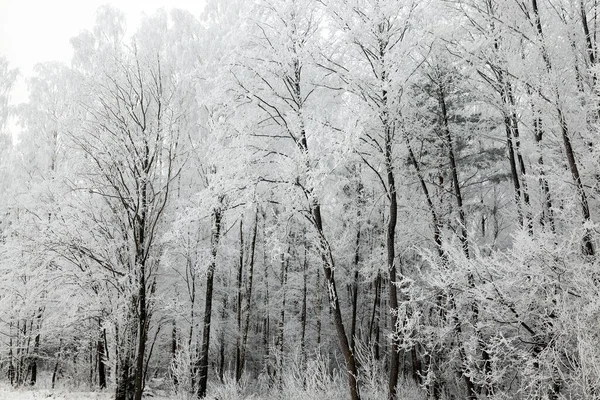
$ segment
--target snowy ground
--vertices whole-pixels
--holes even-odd
[[[348,397],[344,380],[339,376],[332,380],[324,377],[319,380],[308,374],[306,387],[288,376],[285,382],[283,391],[263,387],[256,381],[251,382],[243,381],[238,385],[233,380],[227,381],[223,384],[209,384],[207,396],[207,400],[309,400],[323,399],[332,400],[346,400]],[[14,388],[4,382],[0,382],[0,400],[114,400],[114,388],[110,388],[104,391],[87,391],[82,388],[69,387],[69,384],[52,390],[50,383],[40,378],[40,387],[36,388],[26,387]],[[154,382],[157,385],[152,388],[148,387],[144,400],[188,400],[192,399],[182,393],[176,395],[167,388]],[[361,397],[366,400],[379,400],[386,397],[384,381],[378,380],[366,380],[363,384]],[[426,392],[416,387],[413,382],[402,379],[398,389],[398,398],[405,400],[427,400]]]
[[[71,391],[67,391],[63,389],[52,390],[48,389],[15,389],[9,386],[0,385],[0,400],[84,400],[112,400],[115,395],[111,392],[93,392]],[[156,396],[146,398],[154,400],[173,400],[173,398],[156,395]]]
[[[110,400],[110,393],[79,392],[72,392],[68,393],[57,390],[56,391],[48,390],[35,390],[19,389],[19,390],[8,387],[0,387],[0,400],[36,400],[40,399],[55,400]]]

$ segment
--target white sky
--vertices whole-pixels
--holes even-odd
[[[186,9],[199,16],[206,0],[66,0],[0,0],[0,54],[8,59],[10,67],[19,69],[21,74],[16,86],[13,90],[11,101],[15,105],[27,100],[25,78],[31,75],[34,64],[46,61],[61,61],[69,65],[72,53],[70,39],[86,29],[92,29],[95,19],[95,12],[101,5],[110,4],[123,11],[127,18],[128,33],[132,33],[139,23],[142,13],[151,14],[158,8],[179,8]]]

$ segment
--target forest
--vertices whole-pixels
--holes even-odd
[[[126,14],[108,5],[97,10],[95,25],[72,38],[73,57],[70,65],[55,62],[39,63],[27,80],[29,101],[11,106],[10,97],[18,72],[0,57],[0,385],[18,391],[46,388],[101,394],[116,400],[165,399],[437,399],[600,399],[600,263],[598,259],[600,188],[599,8],[597,0],[208,0],[201,16],[177,9],[146,15],[135,31],[127,31]],[[18,135],[7,121],[17,120]]]

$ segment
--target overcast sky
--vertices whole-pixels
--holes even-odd
[[[26,88],[24,77],[30,75],[33,67],[37,63],[47,61],[62,61],[69,65],[72,53],[69,39],[85,29],[91,29],[94,23],[96,10],[103,4],[111,4],[125,12],[127,19],[128,34],[138,25],[142,13],[151,14],[158,8],[180,8],[187,9],[195,15],[200,15],[205,0],[115,0],[111,1],[91,0],[0,0],[0,54],[7,58],[11,67],[19,68],[21,77],[12,95],[12,103],[19,103],[26,100]]]

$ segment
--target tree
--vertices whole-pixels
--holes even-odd
[[[392,311],[392,327],[397,325],[396,311],[398,307],[397,284],[396,236],[398,201],[395,165],[397,134],[402,105],[402,95],[413,65],[404,65],[402,70],[395,65],[399,60],[409,56],[408,45],[404,42],[410,34],[411,17],[417,5],[412,1],[405,4],[395,1],[366,1],[362,2],[328,2],[328,9],[335,23],[344,34],[343,41],[350,51],[342,51],[345,57],[338,60],[326,59],[322,66],[327,70],[335,72],[340,78],[346,91],[354,94],[365,106],[359,110],[368,118],[364,122],[361,146],[357,151],[363,162],[375,173],[389,202],[387,216],[388,220],[386,238],[389,304]],[[392,339],[388,389],[388,399],[395,398],[399,369],[399,349],[397,343]],[[379,172],[379,165],[383,165],[383,172]]]
[[[10,93],[18,75],[18,70],[9,68],[9,63],[4,57],[0,57],[0,128],[4,131],[7,121],[9,113],[9,105]]]
[[[173,184],[181,168],[181,161],[178,155],[180,140],[189,128],[184,117],[186,97],[181,95],[181,87],[184,83],[177,78],[163,54],[147,42],[148,36],[135,38],[130,49],[120,45],[119,17],[113,9],[105,8],[100,11],[96,33],[97,49],[90,48],[87,60],[83,58],[84,49],[78,49],[81,63],[87,61],[89,70],[81,69],[83,86],[87,91],[82,98],[86,118],[79,130],[70,132],[70,140],[75,150],[81,154],[77,171],[79,179],[73,183],[73,190],[86,190],[99,210],[88,209],[84,202],[75,203],[89,220],[92,236],[101,237],[108,247],[99,253],[98,244],[79,239],[67,244],[74,253],[105,272],[114,282],[121,301],[119,305],[121,321],[117,321],[115,333],[117,344],[117,399],[141,399],[144,388],[149,355],[147,345],[152,321],[161,251],[158,241]],[[104,28],[111,36],[98,36]]]
[[[254,55],[247,54],[243,62],[246,66],[233,71],[241,89],[242,99],[248,99],[260,115],[258,125],[268,138],[277,139],[276,142],[264,140],[259,144],[263,157],[282,156],[287,165],[281,165],[290,173],[283,176],[263,176],[262,181],[282,184],[286,189],[295,191],[293,201],[300,209],[315,233],[327,287],[340,349],[345,359],[351,399],[360,399],[357,377],[358,373],[355,359],[347,336],[334,277],[335,264],[332,247],[325,229],[319,192],[321,188],[317,187],[318,173],[323,163],[318,161],[318,154],[323,150],[317,147],[326,128],[314,119],[314,107],[310,102],[315,98],[318,87],[312,82],[319,79],[310,60],[310,55],[315,45],[319,30],[316,3],[304,4],[296,1],[274,2],[266,1],[259,4],[256,10],[261,19],[253,23],[253,30],[256,34],[255,39],[248,43],[248,48]]]

